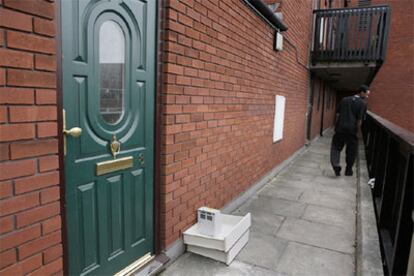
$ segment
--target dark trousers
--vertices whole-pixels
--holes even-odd
[[[356,135],[354,134],[339,133],[335,133],[332,139],[331,150],[330,155],[331,163],[333,167],[340,167],[340,154],[344,146],[346,145],[346,167],[352,168],[353,164],[354,164],[357,152],[358,140]]]

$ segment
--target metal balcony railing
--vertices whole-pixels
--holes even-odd
[[[363,130],[367,161],[370,178],[375,178],[373,191],[374,205],[376,213],[380,240],[385,270],[387,275],[403,275],[410,274],[407,269],[410,252],[414,253],[414,248],[411,248],[413,233],[413,227],[414,213],[413,209],[414,163],[414,134],[391,123],[372,113],[369,113],[363,126]]]
[[[316,10],[314,12],[315,22],[314,41],[312,52],[312,63],[321,62],[346,62],[350,61],[355,62],[383,62],[385,57],[389,27],[390,17],[390,8],[387,6],[371,6],[372,7]]]

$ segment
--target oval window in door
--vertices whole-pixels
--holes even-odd
[[[124,111],[124,81],[125,59],[125,37],[120,25],[114,21],[108,20],[101,25],[99,33],[99,63],[100,85],[100,113],[106,123],[115,124],[120,120]]]

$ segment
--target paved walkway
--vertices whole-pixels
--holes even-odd
[[[356,193],[357,189],[356,176],[350,177],[343,176],[335,178],[329,162],[329,152],[331,136],[327,135],[310,146],[307,151],[296,159],[293,163],[274,178],[258,193],[233,213],[243,215],[250,211],[252,215],[252,224],[249,241],[230,266],[190,253],[186,253],[164,271],[162,275],[168,276],[173,275],[185,276],[202,275],[305,275],[354,275],[355,265],[355,255]]]

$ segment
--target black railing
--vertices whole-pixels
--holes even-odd
[[[340,61],[383,62],[385,57],[390,19],[390,8],[387,6],[370,6],[372,7],[358,8],[314,10],[315,23],[314,36],[314,43],[312,53],[312,63],[332,61]]]
[[[370,178],[375,178],[373,192],[374,204],[377,220],[385,271],[389,275],[406,275],[411,245],[411,241],[413,233],[413,195],[413,188],[414,184],[413,180],[414,168],[413,162],[414,146],[414,134],[391,123],[372,113],[369,113],[363,126],[363,130],[367,161]]]

